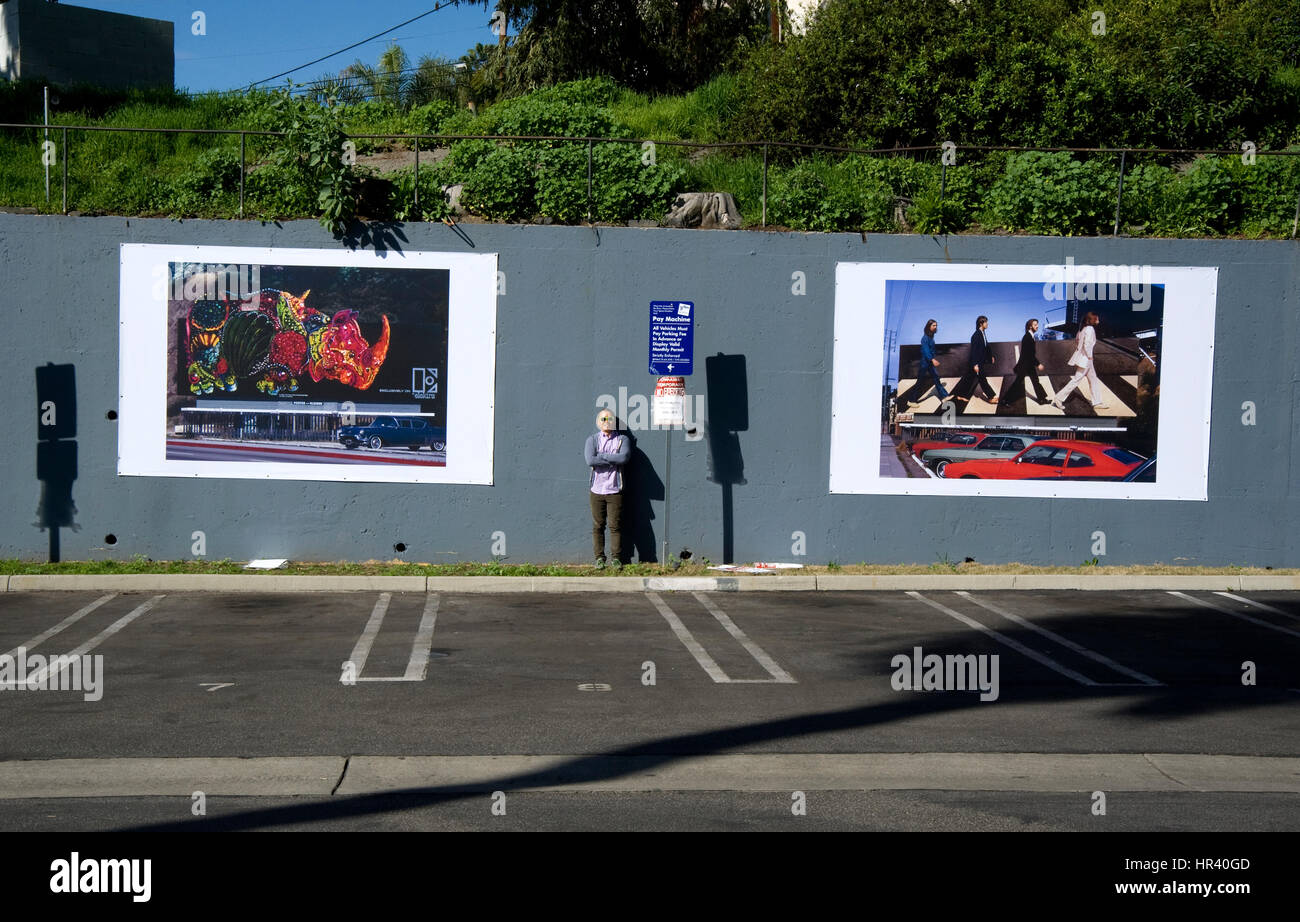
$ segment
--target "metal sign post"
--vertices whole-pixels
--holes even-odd
[[[671,453],[671,430],[684,419],[685,377],[693,372],[694,303],[686,301],[652,301],[650,305],[649,348],[649,373],[660,377],[656,385],[652,407],[652,425],[665,427],[665,469],[664,526],[662,562],[667,564],[670,535]]]

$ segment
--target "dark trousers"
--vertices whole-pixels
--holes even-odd
[[[608,520],[611,548],[614,559],[622,562],[622,545],[621,522],[623,497],[621,493],[604,495],[589,492],[593,526],[592,533],[594,558],[605,559],[605,528]]]
[[[1016,377],[1007,392],[1007,402],[1013,401],[1026,394],[1026,382],[1032,382],[1035,392],[1036,398],[1040,404],[1045,404],[1049,401],[1040,378],[1036,370],[1028,371],[1016,369]]]

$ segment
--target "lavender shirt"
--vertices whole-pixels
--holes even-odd
[[[605,464],[593,468],[591,488],[591,492],[601,495],[610,495],[619,493],[621,489],[621,478],[618,465],[613,464]],[[602,433],[597,437],[596,452],[600,454],[605,453],[614,454],[618,452],[622,436],[616,433]]]

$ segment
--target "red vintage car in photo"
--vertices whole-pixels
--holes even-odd
[[[943,472],[943,478],[1092,480],[1119,480],[1139,466],[1145,459],[1141,456],[1112,444],[1075,440],[1041,440],[1025,449],[1013,458],[954,462],[947,464]]]
[[[915,442],[910,445],[910,452],[919,458],[927,450],[942,448],[961,447],[969,448],[975,446],[990,434],[985,432],[976,432],[961,431],[949,433],[936,439]]]

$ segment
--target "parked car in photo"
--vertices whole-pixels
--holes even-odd
[[[427,420],[417,417],[379,416],[366,426],[345,426],[338,429],[337,440],[345,447],[351,449],[363,445],[376,450],[387,447],[403,447],[417,451],[422,447],[427,447],[436,452],[444,451],[446,446],[446,429],[430,426]]]
[[[949,463],[958,461],[1012,458],[1037,441],[1037,437],[1029,435],[992,433],[982,438],[974,445],[953,445],[925,450],[919,457],[922,463],[930,467],[941,477]]]
[[[960,431],[949,433],[938,438],[910,443],[909,452],[919,458],[927,450],[951,447],[970,447],[977,444],[986,437],[988,433]]]
[[[1068,480],[1097,479],[1120,479],[1141,465],[1146,459],[1117,445],[1077,440],[1039,440],[1010,459],[973,460],[947,463],[942,476],[946,479],[970,478],[987,479],[1045,479]]]

